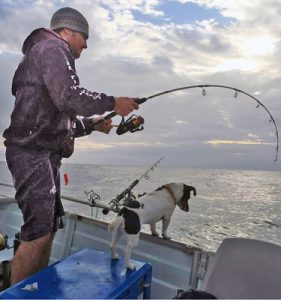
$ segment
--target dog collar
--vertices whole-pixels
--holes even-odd
[[[163,184],[163,188],[166,189],[169,194],[174,201],[174,202],[176,206],[177,202],[174,194],[170,188],[168,186],[164,185]]]

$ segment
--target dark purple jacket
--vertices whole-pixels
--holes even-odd
[[[84,132],[80,121],[77,121],[76,116],[82,116],[87,117],[97,114],[102,114],[107,111],[112,111],[114,108],[114,97],[106,95],[102,93],[91,92],[84,88],[79,86],[79,79],[75,71],[75,61],[67,42],[62,39],[59,35],[50,30],[41,28],[34,31],[28,36],[23,45],[22,49],[24,56],[15,73],[12,86],[12,94],[16,97],[14,109],[11,116],[11,124],[4,132],[3,136],[5,139],[5,146],[14,145],[29,148],[36,148],[44,150],[58,150],[60,146],[65,143],[65,139],[71,135],[82,136],[87,130],[88,121],[84,122],[86,126]]]

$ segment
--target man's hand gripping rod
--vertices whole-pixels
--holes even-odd
[[[105,116],[96,122],[92,124],[92,128],[93,127],[101,123],[106,120],[113,118],[115,115],[116,117],[116,112],[114,111],[110,113]],[[147,98],[136,98],[138,99],[134,100],[137,104],[141,104],[143,103],[147,100],[149,99]]]

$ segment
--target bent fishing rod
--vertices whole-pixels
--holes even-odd
[[[278,158],[279,146],[279,135],[277,126],[275,121],[272,115],[266,106],[260,101],[255,97],[248,93],[240,89],[234,87],[222,85],[210,84],[205,84],[203,85],[194,85],[181,87],[154,94],[150,96],[142,98],[138,98],[135,100],[137,104],[141,104],[149,100],[160,96],[178,91],[197,88],[201,88],[203,96],[206,96],[207,92],[206,93],[206,88],[214,87],[215,88],[222,88],[232,90],[234,91],[234,98],[237,98],[239,93],[244,94],[257,103],[256,108],[262,107],[266,111],[270,118],[268,122],[273,123],[275,129],[276,143],[276,147],[275,149],[276,153],[274,161],[276,162]],[[123,117],[121,122],[117,129],[117,134],[123,134],[129,131],[134,132],[143,129],[142,125],[144,121],[142,117],[133,115],[125,122]],[[113,111],[91,125],[92,129],[98,124],[106,120],[111,119],[116,116],[116,112]]]

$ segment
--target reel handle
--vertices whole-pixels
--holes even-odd
[[[110,209],[109,208],[105,208],[102,210],[102,214],[107,215],[109,213]]]

